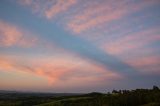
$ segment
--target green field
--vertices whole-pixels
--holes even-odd
[[[96,92],[85,94],[61,94],[47,93],[49,94],[41,93],[27,93],[9,92],[11,93],[5,92],[1,92],[0,95],[0,106],[160,106],[160,90],[158,87],[154,86],[153,89],[146,89],[126,90],[120,90],[118,91],[114,90],[110,93],[96,93]]]

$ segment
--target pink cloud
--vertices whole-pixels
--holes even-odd
[[[108,84],[110,84],[110,81],[116,79],[122,78],[122,76],[109,70],[105,70],[104,68],[94,64],[94,65],[85,61],[81,59],[70,57],[59,56],[53,57],[49,56],[48,58],[44,57],[43,59],[42,57],[40,58],[36,57],[36,59],[32,58],[33,59],[25,58],[23,56],[23,60],[21,57],[13,56],[1,55],[0,58],[0,70],[11,71],[21,71],[31,73],[36,75],[41,76],[48,79],[48,83],[51,85],[58,86],[63,86],[64,88],[64,83],[67,84],[67,83],[73,86],[72,84],[75,83],[74,87],[75,86],[82,85],[86,85],[86,86],[92,82],[93,83],[96,81],[100,83],[103,80],[108,80]],[[77,61],[76,63],[74,62]],[[77,84],[76,82],[77,80]]]
[[[126,53],[127,51],[136,50],[145,46],[146,45],[153,43],[151,42],[159,41],[160,39],[159,32],[158,28],[150,28],[152,29],[145,30],[143,31],[130,34],[123,37],[117,38],[119,39],[114,40],[114,42],[107,42],[107,43],[102,45],[103,47],[101,48],[104,48],[107,52],[108,53],[112,54],[119,55]]]
[[[24,5],[31,5],[33,1],[34,0],[19,0],[20,3]]]
[[[126,63],[135,68],[141,72],[145,74],[159,74],[160,65],[159,60],[160,59],[158,55],[156,55],[157,49],[147,46],[150,45],[155,42],[160,41],[159,30],[160,29],[156,27],[152,27],[152,28],[144,30],[142,30],[138,32],[136,32],[129,34],[123,36],[113,40],[114,41],[107,42],[102,44],[102,49],[108,53],[109,53],[116,56]]]
[[[32,35],[28,33],[23,30],[22,29],[8,23],[3,21],[0,21],[0,46],[5,47],[14,46],[29,47],[34,45],[37,39],[37,38],[33,36],[29,36]]]
[[[68,23],[67,27],[73,31],[75,33],[79,33],[83,31],[96,26],[103,23],[112,21],[118,19],[123,16],[123,15],[125,12],[125,10],[120,10],[122,11],[117,11],[112,13],[109,15],[97,16],[96,18],[92,18],[87,21],[79,23],[74,22],[74,20],[72,23],[72,21],[69,23]],[[75,20],[77,20],[76,18]]]
[[[74,5],[76,4],[78,0],[51,0],[53,1],[49,0],[42,1],[36,0],[20,0],[20,4],[31,7],[33,12],[36,12],[43,15],[44,16],[48,19],[52,19],[53,18],[59,14],[61,14],[65,12],[69,9]]]
[[[89,5],[85,8],[82,7],[80,11],[76,11],[78,12],[76,14],[71,16],[69,22],[68,20],[67,25],[68,29],[69,29],[75,33],[79,33],[89,29],[97,26],[98,25],[110,22],[116,20],[120,18],[125,14],[126,14],[127,10],[124,8],[120,6],[125,5],[126,1],[123,2],[117,2],[119,3],[109,2],[93,3],[92,5],[88,4]],[[118,9],[118,7],[121,7],[121,8],[122,9]],[[117,7],[115,8],[114,6],[116,5]],[[120,3],[119,4],[119,5],[116,4]]]
[[[66,27],[71,31],[76,34],[82,33],[82,32],[90,30],[94,28],[96,29],[96,28],[105,24],[105,25],[110,24],[115,21],[125,17],[130,14],[141,10],[148,6],[155,4],[156,2],[151,1],[143,2],[137,3],[139,4],[129,1],[126,0],[122,1],[107,1],[98,3],[92,3],[92,5],[88,4],[89,5],[85,7],[87,8],[82,8],[74,14],[69,17],[66,23],[67,24]]]
[[[153,55],[155,56],[151,55],[149,56],[139,57],[134,59],[134,58],[126,60],[125,62],[128,64],[129,64],[134,67],[138,69],[143,73],[148,74],[160,74],[159,68],[160,70],[160,64],[159,59],[160,61],[160,56]]]
[[[53,4],[50,8],[45,10],[45,14],[48,19],[50,19],[56,15],[62,12],[65,12],[66,11],[73,5],[78,1],[76,0],[57,0],[54,6]]]
[[[37,13],[42,15],[46,17],[48,19],[54,21],[54,17],[55,17],[60,14],[63,15],[62,20],[60,20],[64,22],[59,22],[57,23],[62,23],[64,27],[75,34],[79,34],[85,31],[91,30],[91,29],[99,27],[103,25],[106,25],[117,20],[121,20],[119,19],[124,18],[128,15],[133,13],[144,9],[149,6],[150,6],[159,2],[158,0],[154,0],[150,1],[150,0],[134,2],[135,1],[122,0],[124,1],[105,1],[101,2],[94,0],[89,1],[71,0],[52,0],[54,1],[47,0],[43,1],[35,0],[20,0],[20,3],[28,6],[32,8],[32,10],[37,12]],[[68,13],[69,14],[65,15],[62,14]]]
[[[31,9],[33,13],[40,12],[40,8],[41,10],[40,5],[40,1],[38,0],[18,0],[18,3],[22,5],[23,6],[29,6]]]

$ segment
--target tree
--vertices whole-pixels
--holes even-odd
[[[117,90],[113,90],[112,93],[118,93],[118,91]]]
[[[158,87],[154,85],[153,88],[154,91],[158,91],[160,89]]]

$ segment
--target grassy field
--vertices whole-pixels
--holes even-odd
[[[97,93],[95,92],[87,94],[53,94],[47,93],[49,94],[41,93],[25,93],[9,92],[11,93],[4,92],[6,93],[2,92],[0,94],[0,106],[160,106],[160,91],[158,87],[153,87],[153,89],[145,89],[127,90],[120,90],[118,91],[114,90],[110,93]]]

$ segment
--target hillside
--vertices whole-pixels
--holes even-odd
[[[0,93],[0,106],[160,106],[160,90],[158,87],[154,86],[153,89],[145,89],[127,90],[120,90],[118,91],[114,90],[110,93],[105,93],[107,94],[97,93],[95,92],[87,94],[68,95],[64,95],[60,94],[59,97],[57,94],[56,96],[53,94],[45,94],[41,93],[41,94],[36,93],[32,94],[22,93],[11,93],[13,92],[7,93]]]

